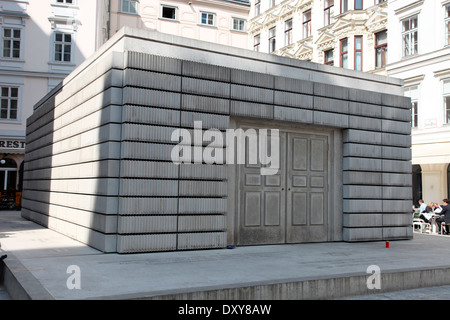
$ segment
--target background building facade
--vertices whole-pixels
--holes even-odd
[[[313,0],[307,0],[263,1],[257,0],[252,2],[249,20],[249,31],[250,45],[254,50],[269,53],[356,70],[373,72],[381,74],[385,73],[387,45],[387,1],[373,0],[325,0],[321,1]]]
[[[450,195],[450,88],[450,1],[418,0],[420,1],[389,0],[388,35],[389,48],[387,72],[391,76],[404,79],[405,95],[411,97],[412,103],[412,154],[414,193],[414,199],[416,206],[418,198],[422,198],[427,202],[439,202]]]
[[[156,30],[164,33],[242,48],[247,48],[247,21],[251,2],[247,0],[194,0],[190,1],[170,0],[159,1],[149,0],[110,0],[104,2],[104,7],[109,14],[103,15],[109,22],[103,24],[110,27],[106,38],[112,35],[125,26],[146,29]]]
[[[95,23],[96,1],[86,0],[65,0],[31,1],[25,0],[7,1],[0,1],[0,76],[1,98],[0,127],[0,191],[21,189],[21,170],[25,149],[25,139],[26,119],[33,113],[33,105],[70,73],[78,65],[96,50],[93,31],[96,27]]]

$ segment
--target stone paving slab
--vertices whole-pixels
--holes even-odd
[[[436,300],[450,300],[450,286],[438,286],[434,287],[421,288],[391,292],[390,292],[360,296],[357,296],[345,298],[345,300],[408,300],[413,301]]]
[[[19,211],[0,211],[0,240],[2,254],[7,253],[6,266],[16,260],[21,263],[20,271],[29,273],[28,281],[43,286],[39,292],[48,292],[51,297],[58,300],[87,299],[130,299],[216,297],[240,297],[236,295],[217,295],[218,290],[233,290],[237,288],[258,288],[262,293],[267,292],[277,299],[308,298],[322,298],[339,299],[354,286],[364,286],[370,274],[366,271],[370,265],[377,265],[387,281],[381,283],[381,289],[357,294],[362,297],[374,293],[386,294],[383,290],[395,291],[427,286],[450,285],[450,257],[442,252],[448,252],[450,237],[414,233],[414,240],[391,241],[389,248],[382,242],[345,243],[341,242],[238,247],[234,249],[207,250],[134,254],[105,254],[72,239],[22,218]],[[273,294],[274,287],[280,290],[303,283],[302,294],[292,295],[281,293]],[[198,293],[214,291],[215,295],[194,295]],[[80,289],[68,287],[77,283],[81,284]],[[338,279],[348,279],[341,286]],[[74,278],[79,270],[79,282]],[[38,294],[33,298],[41,299]]]

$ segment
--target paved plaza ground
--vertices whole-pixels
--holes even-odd
[[[29,298],[65,300],[88,299],[116,300],[131,299],[240,299],[244,297],[267,299],[336,299],[373,300],[420,299],[441,300],[450,298],[450,258],[449,254],[450,237],[446,236],[414,233],[414,240],[391,241],[387,249],[385,242],[346,243],[342,242],[238,247],[234,249],[228,249],[132,254],[105,254],[72,239],[22,218],[19,211],[1,211],[0,216],[0,232],[1,254],[8,254],[5,264],[15,276]],[[381,274],[381,287],[368,290],[364,287],[373,273],[368,272],[370,266],[378,266]],[[2,287],[0,297],[4,299],[10,298]]]

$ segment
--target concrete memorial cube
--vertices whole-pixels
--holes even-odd
[[[411,156],[410,101],[404,97],[400,80],[173,36],[165,35],[154,31],[124,28],[35,105],[34,112],[27,121],[27,133],[22,216],[106,252],[127,253],[222,248],[231,245],[250,245],[341,241],[375,241],[412,238],[410,210],[412,203],[411,180]]]

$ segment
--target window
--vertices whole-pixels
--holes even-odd
[[[58,3],[73,4],[73,0],[56,0],[57,4]]]
[[[329,25],[332,21],[333,10],[334,4],[334,0],[325,0],[324,5],[324,24],[325,26]]]
[[[245,26],[246,20],[244,19],[237,18],[233,18],[232,20],[233,22],[232,26],[232,30],[245,32]]]
[[[288,19],[290,20],[285,21],[285,45],[287,46],[291,44],[292,42],[292,19]]]
[[[413,55],[418,53],[418,20],[417,15],[409,18],[402,21],[402,43],[403,47],[402,49],[403,57]]]
[[[8,58],[20,58],[21,36],[21,31],[20,29],[8,28],[4,28],[3,31],[3,57]]]
[[[361,0],[355,0],[354,5],[354,10],[362,10],[363,8],[363,1]]]
[[[54,37],[55,35],[54,48],[54,61],[61,62],[71,62],[72,42],[72,35],[67,33],[57,32],[55,32]]]
[[[18,107],[18,95],[19,89],[16,87],[11,87],[1,86],[1,101],[0,118],[2,119],[13,120],[17,119]]]
[[[261,0],[256,0],[255,3],[255,16],[261,15],[260,14],[261,11],[260,10]]]
[[[347,11],[348,11],[348,0],[341,0],[341,13],[343,13]]]
[[[362,71],[362,43],[363,39],[362,36],[355,36],[354,53],[354,69],[360,71]]]
[[[346,38],[341,40],[340,41],[340,66],[344,68],[348,68],[348,39]]]
[[[261,38],[259,33],[258,35],[255,35],[254,40],[254,51],[259,52],[260,50],[260,42]]]
[[[334,51],[335,50],[331,49],[324,52],[324,63],[327,65],[334,65]]]
[[[412,128],[417,128],[418,126],[418,101],[412,101],[412,122],[411,124]]]
[[[311,28],[311,10],[310,10],[303,12],[303,37],[306,38],[312,35]]]
[[[204,25],[211,26],[215,26],[215,15],[214,13],[202,12],[201,13],[201,24]]]
[[[450,45],[450,4],[448,4],[444,7],[445,11],[445,16],[444,20],[445,24],[445,45]]]
[[[269,53],[275,51],[276,47],[276,28],[271,28],[269,31]]]
[[[0,189],[2,192],[7,190],[11,190],[11,189],[15,190],[17,186],[17,165],[15,161],[11,159],[3,158],[1,162],[0,163]]]
[[[122,9],[121,11],[122,13],[137,14],[137,9],[138,1],[134,0],[122,0]]]
[[[411,124],[412,128],[417,128],[418,126],[418,86],[411,86],[405,88],[405,93],[404,93],[406,97],[410,97],[412,106],[411,111],[412,115],[411,120]]]
[[[177,8],[175,7],[168,6],[162,5],[161,17],[165,19],[174,20],[178,19],[177,18]]]
[[[387,54],[387,31],[385,30],[375,34],[375,67],[378,68],[383,68],[386,66],[387,60],[386,62]]]
[[[444,105],[444,119],[443,123],[446,124],[450,124],[450,79],[447,79],[443,81],[443,85]]]

